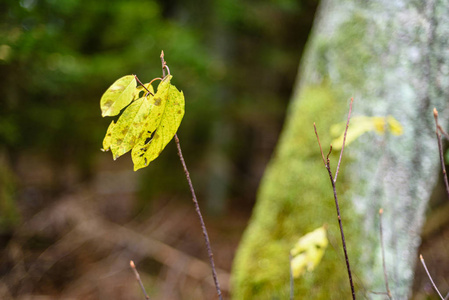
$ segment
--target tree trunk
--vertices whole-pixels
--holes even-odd
[[[447,129],[449,110],[449,7],[446,1],[327,1],[321,3],[307,49],[302,61],[298,81],[289,109],[284,129],[275,153],[262,180],[255,209],[238,251],[234,265],[233,290],[235,299],[287,299],[289,294],[289,251],[300,236],[327,223],[330,244],[321,262],[316,269],[295,280],[295,294],[298,299],[349,299],[350,293],[330,180],[321,158],[313,127],[315,121],[326,154],[331,140],[329,130],[332,125],[346,120],[350,97],[354,97],[353,116],[392,116],[403,125],[403,135],[395,136],[387,132],[383,136],[371,131],[361,136],[346,148],[337,185],[344,227],[357,296],[361,298],[372,297],[371,291],[385,292],[379,236],[379,209],[383,207],[383,232],[386,256],[386,267],[393,299],[405,299],[409,296],[426,205],[438,175],[441,171],[432,110],[435,106],[440,113],[440,123]],[[330,157],[333,173],[338,160],[337,150]]]

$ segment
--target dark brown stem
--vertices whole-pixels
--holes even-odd
[[[160,56],[162,65],[162,69],[163,77],[164,79],[166,75],[165,72],[166,69],[168,73],[168,75],[170,75],[170,71],[164,58],[164,53],[165,52],[161,51],[161,55]]]
[[[210,262],[213,277],[219,299],[222,300],[222,294],[218,280],[216,272],[214,260],[209,238],[206,227],[200,209],[195,192],[193,186],[188,169],[187,168],[185,161],[183,157],[179,139],[176,133],[174,137],[177,146],[178,152],[186,177],[192,195],[192,199],[201,224],[201,226],[203,233]]]
[[[420,255],[420,259],[423,266],[431,282],[433,287],[438,294],[441,299],[444,300],[444,299],[440,292],[436,286],[428,270],[422,255]]]
[[[449,134],[441,127],[442,126],[438,124],[438,128],[443,136],[447,139],[449,140]]]
[[[150,298],[146,292],[146,291],[142,282],[139,274],[133,261],[131,259],[130,264],[130,265],[135,275],[136,279],[138,282],[141,288],[146,300],[149,300]]]
[[[153,96],[154,96],[154,94],[150,92],[150,90],[146,87],[145,86],[135,74],[134,76],[135,78],[138,83],[147,91],[147,95],[150,94]]]
[[[316,128],[315,124],[314,122],[315,133],[317,137],[318,142],[324,163],[329,175],[331,182],[333,190],[334,198],[337,212],[337,216],[339,225],[342,242],[345,258],[346,265],[352,294],[352,299],[356,299],[354,286],[352,276],[346,245],[341,217],[338,199],[335,184],[330,166],[329,160],[329,156],[332,150],[332,146],[330,146],[330,149],[326,159],[324,157],[318,134]]]
[[[337,180],[338,175],[341,162],[344,148],[346,139],[347,132],[348,128],[352,110],[353,98],[351,98],[350,106],[348,114],[346,126],[344,134],[343,142],[337,167],[335,175],[334,182],[338,181]]]
[[[329,164],[327,164],[326,167],[328,171],[332,185],[334,196],[335,203],[337,211],[337,214],[340,230],[342,241],[343,248],[345,256],[346,265],[348,273],[351,289],[352,294],[352,298],[355,300],[356,299],[354,286],[352,276],[346,245],[345,239],[340,211],[337,195],[335,183],[333,179],[331,169]]]
[[[319,146],[323,162],[326,167],[327,163],[327,162],[324,156],[324,155],[320,141],[317,131],[315,121],[313,124],[315,132]]]
[[[326,164],[329,165],[330,165],[330,161],[329,157],[331,153],[333,148],[332,149],[332,145],[330,145],[329,151],[326,157]]]
[[[379,224],[380,236],[380,240],[382,255],[382,260],[383,270],[386,288],[387,294],[390,300],[391,298],[392,300],[391,290],[390,292],[387,274],[385,259],[385,252],[383,240],[383,234],[382,219],[383,211],[382,207],[379,211]]]
[[[439,130],[439,127],[441,127],[438,122],[438,112],[435,107],[433,113],[434,113],[434,117],[436,126],[436,133],[440,158],[441,165],[443,173],[444,180],[448,197],[449,199],[449,185],[446,170],[445,166],[443,150],[442,145],[441,134]]]

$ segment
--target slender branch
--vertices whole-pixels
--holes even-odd
[[[203,233],[210,262],[213,277],[219,299],[222,300],[222,294],[218,280],[216,272],[214,260],[209,238],[206,227],[200,209],[195,192],[193,186],[188,169],[187,168],[185,161],[183,157],[179,139],[176,133],[174,137],[177,146],[178,152],[186,177],[192,195],[192,199],[201,224],[201,226]]]
[[[142,282],[139,274],[133,261],[131,259],[130,264],[130,266],[132,269],[135,275],[136,279],[138,282],[141,288],[146,300],[149,300],[150,298],[146,292],[146,291]]]
[[[449,298],[449,291],[448,294],[445,296],[444,300],[448,300]]]
[[[147,91],[147,95],[150,94],[153,96],[154,96],[154,94],[150,92],[150,90],[146,87],[145,86],[135,74],[134,76],[135,78],[138,83]]]
[[[331,153],[333,148],[332,149],[332,145],[330,145],[329,151],[326,157],[326,161],[327,163],[325,164],[330,165],[330,161],[329,157]]]
[[[390,300],[391,298],[392,300],[391,290],[390,292],[387,274],[385,259],[385,250],[383,240],[383,234],[382,219],[383,211],[382,207],[379,211],[379,224],[380,236],[380,240],[382,255],[382,261],[384,276],[387,294]]]
[[[440,292],[436,286],[429,272],[424,260],[423,256],[420,253],[420,259],[423,266],[431,282],[433,287],[436,291],[441,299],[444,300],[444,299]]]
[[[324,156],[324,155],[320,141],[317,131],[315,121],[313,124],[315,132],[319,146],[323,162],[326,167],[327,164],[326,160]]]
[[[289,267],[290,279],[290,300],[294,300],[294,282],[292,266],[292,256],[290,252],[289,255],[289,259],[290,265],[289,263],[290,269]]]
[[[161,77],[165,78],[165,69],[166,63],[164,57],[164,52],[162,49],[160,57],[161,59],[162,68],[162,72],[163,76]]]
[[[351,113],[352,112],[353,98],[351,98],[350,106],[348,114],[346,126],[344,134],[343,142],[337,167],[335,175],[334,182],[338,181],[337,180],[338,175],[341,162],[344,148],[346,139],[347,132],[348,130]]]
[[[154,81],[159,80],[164,80],[162,78],[158,77],[159,78],[155,78],[151,80],[149,84],[151,85]]]
[[[449,134],[442,128],[440,124],[438,124],[438,128],[443,136],[447,139],[449,140]]]
[[[347,251],[345,238],[343,228],[340,211],[336,188],[329,162],[329,156],[332,150],[332,146],[331,145],[326,161],[325,159],[322,150],[318,134],[316,128],[315,123],[314,125],[315,129],[315,133],[319,144],[325,166],[328,172],[331,182],[333,190],[334,198],[337,212],[337,216],[340,229],[340,233],[341,235],[343,248],[345,256],[345,260],[351,289],[352,295],[352,299],[354,300],[356,299],[354,286],[352,276],[348,255]]]
[[[167,71],[168,73],[168,77],[170,75],[170,71],[168,65],[165,64],[164,67]]]
[[[337,214],[340,230],[342,241],[343,248],[345,256],[346,265],[348,273],[351,289],[352,294],[352,298],[355,300],[356,299],[354,287],[351,270],[347,251],[345,239],[342,222],[341,218],[339,205],[337,196],[336,187],[332,176],[332,172],[328,163],[326,167],[327,168],[330,178],[332,185],[337,213]]]
[[[170,71],[164,58],[164,53],[165,52],[161,51],[161,55],[160,55],[162,66],[163,78],[165,78],[166,74],[165,75],[165,70],[167,70],[168,74],[169,75],[170,75]]]
[[[440,158],[441,166],[443,173],[444,180],[448,197],[449,197],[449,186],[446,169],[445,166],[443,150],[442,145],[441,134],[439,131],[438,114],[438,112],[435,107],[433,112],[436,126],[436,133],[438,144]]]

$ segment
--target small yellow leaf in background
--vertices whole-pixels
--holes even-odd
[[[401,124],[395,118],[391,116],[387,116],[387,123],[389,127],[390,132],[394,135],[398,136],[403,134],[403,128]]]
[[[291,265],[293,276],[294,278],[298,278],[307,271],[309,272],[313,271],[320,262],[322,258],[327,247],[328,243],[325,226],[322,226],[300,238],[293,248],[290,252],[292,256]]]
[[[384,134],[386,130],[390,132],[394,135],[401,135],[403,132],[403,128],[401,124],[393,117],[390,115],[386,117],[380,117],[376,116],[372,117],[364,116],[355,117],[351,118],[349,127],[347,133],[345,145],[347,146],[358,138],[366,132],[373,131],[380,135]],[[344,136],[345,126],[346,128],[346,122],[336,124],[332,125],[330,131],[332,136],[339,136],[332,141],[332,146],[334,150],[338,150],[342,148]]]

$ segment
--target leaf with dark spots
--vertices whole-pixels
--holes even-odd
[[[157,100],[154,101],[155,105],[152,109],[156,112],[156,108],[162,108],[153,115],[158,122],[157,127],[152,127],[146,130],[141,140],[138,144],[132,151],[132,157],[134,165],[134,171],[144,167],[159,156],[162,151],[175,134],[180,124],[184,114],[184,95],[174,86],[170,83],[172,76],[167,76],[159,85],[156,93],[154,99],[160,99],[160,105],[156,106]],[[143,147],[148,138],[150,138],[149,145],[145,148]],[[149,126],[151,122],[154,126],[154,122],[149,121]],[[147,131],[153,132],[150,135]],[[181,114],[177,112],[181,110]]]
[[[100,101],[100,105],[103,117],[108,116],[115,116],[132,101],[134,94],[136,90],[136,80],[134,75],[127,75],[115,81],[106,91],[103,95]]]

